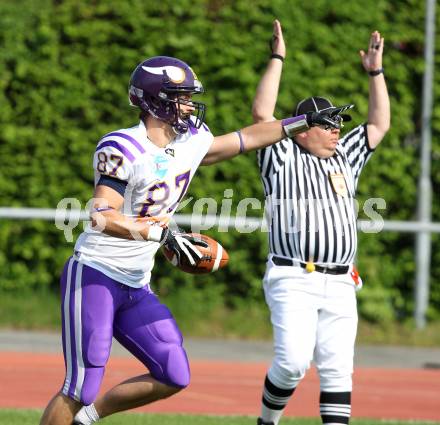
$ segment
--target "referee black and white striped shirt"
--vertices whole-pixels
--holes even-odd
[[[366,125],[360,125],[340,139],[334,155],[330,158],[322,159],[311,154],[289,138],[284,139],[257,152],[258,160],[266,198],[266,216],[269,228],[269,242],[270,254],[299,260],[304,262],[311,261],[318,264],[334,264],[347,265],[354,261],[357,245],[356,219],[357,211],[355,193],[361,171],[374,151],[369,148]]]

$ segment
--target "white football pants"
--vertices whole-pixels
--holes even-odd
[[[349,272],[343,275],[333,275],[316,272],[307,272],[304,268],[288,266],[276,266],[269,255],[266,273],[263,281],[266,301],[270,309],[274,341],[274,358],[268,373],[269,380],[279,388],[288,389],[296,387],[313,360],[319,373],[321,391],[334,392],[347,392],[352,390],[353,359],[358,317],[357,312],[355,284]]]

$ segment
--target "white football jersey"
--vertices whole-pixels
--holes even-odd
[[[133,218],[145,217],[161,223],[167,223],[175,211],[186,192],[190,182],[201,162],[212,144],[213,136],[205,123],[198,129],[191,125],[186,133],[178,136],[164,148],[158,147],[148,139],[146,128],[142,121],[138,126],[109,133],[99,141],[94,156],[93,164],[95,171],[95,187],[102,174],[127,182],[122,213]],[[130,240],[114,237],[88,227],[80,236],[75,246],[75,254],[79,261],[96,269],[116,280],[129,286],[139,288],[149,283],[154,262],[154,257],[160,244],[152,241]]]

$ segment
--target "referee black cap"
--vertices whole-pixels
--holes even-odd
[[[313,96],[302,100],[297,104],[294,111],[293,116],[297,116],[309,112],[319,112],[329,108],[334,107],[331,101],[326,98],[317,96]],[[351,120],[351,116],[347,114],[340,114],[344,121],[346,122]]]

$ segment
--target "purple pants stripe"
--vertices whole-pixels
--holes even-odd
[[[85,373],[84,364],[82,353],[82,338],[81,307],[82,299],[81,282],[83,265],[78,263],[72,257],[68,263],[63,305],[63,320],[64,346],[66,369],[66,377],[63,389],[63,393],[78,401],[81,399],[81,391]]]
[[[77,363],[77,375],[74,389],[72,385],[70,391],[73,391],[73,397],[76,401],[81,399],[81,391],[84,380],[85,370],[84,365],[84,361],[82,353],[82,319],[81,314],[82,308],[82,275],[83,265],[78,263],[75,281],[72,280],[75,284],[73,295],[73,301],[71,304],[74,310],[75,340],[75,356]]]
[[[66,367],[66,377],[63,389],[63,393],[67,395],[72,381],[72,358],[71,343],[74,337],[71,327],[70,318],[70,309],[71,287],[72,276],[76,276],[77,263],[70,259],[67,265],[67,270],[65,269],[63,274],[62,281],[65,280],[66,284],[65,288],[62,287],[63,291],[62,295],[63,305],[62,309],[63,325],[63,345]]]

